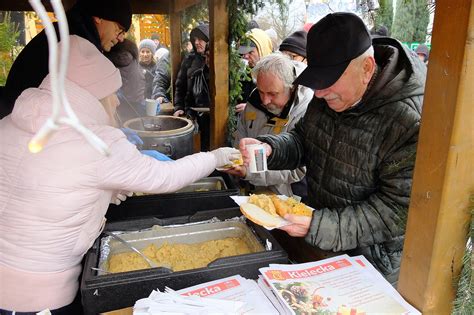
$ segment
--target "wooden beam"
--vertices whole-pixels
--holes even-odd
[[[227,8],[227,0],[209,0],[210,30],[210,91],[211,95],[210,126],[210,131],[211,137],[210,142],[211,150],[224,145],[226,138],[228,115],[229,93],[229,53],[228,34],[229,24]]]
[[[170,10],[170,6],[171,0],[165,1],[161,0],[131,0],[132,13],[137,14],[169,14]],[[33,11],[31,6],[27,0],[0,0],[0,11]],[[63,5],[66,10],[72,7],[76,0],[62,0]],[[53,11],[49,0],[42,0],[43,5],[44,4],[47,11],[51,12]],[[185,2],[200,2],[200,0],[185,0]]]
[[[162,0],[130,0],[133,14],[169,14],[171,6],[171,0],[166,1]]]
[[[174,5],[173,10],[174,13],[180,12],[186,9],[191,6],[195,5],[201,2],[203,0],[177,0],[172,4]]]
[[[438,0],[436,4],[432,42],[421,126],[404,250],[398,289],[401,294],[424,314],[451,314],[452,303],[456,292],[453,286],[461,269],[461,259],[465,251],[468,227],[470,221],[469,198],[474,192],[474,94],[473,90],[474,74],[474,8],[472,1],[460,0]]]

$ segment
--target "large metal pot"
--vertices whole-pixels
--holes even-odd
[[[173,159],[177,159],[193,153],[193,136],[194,126],[191,120],[183,118],[171,116],[155,116],[153,117],[142,117],[129,120],[124,123],[124,127],[129,128],[137,132],[142,139],[144,143],[141,148],[145,150],[155,150],[167,155]]]

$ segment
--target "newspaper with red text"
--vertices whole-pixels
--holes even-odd
[[[202,297],[238,301],[245,303],[239,313],[248,315],[252,314],[273,315],[279,314],[272,304],[265,296],[255,281],[241,277],[240,275],[239,275],[229,277],[201,284],[177,291],[177,293],[186,296],[196,295]]]
[[[422,314],[403,299],[400,295],[363,256],[351,257],[347,255],[342,255],[315,262],[289,265],[277,264],[272,264],[268,267],[259,269],[263,277],[259,281],[259,285],[265,294],[274,304],[281,314],[295,314],[299,315],[320,314],[353,315],[382,314]]]

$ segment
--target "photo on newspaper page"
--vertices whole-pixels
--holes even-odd
[[[289,314],[342,314],[360,315],[373,314],[421,314],[404,301],[396,297],[392,289],[377,277],[370,274],[369,269],[364,267],[347,255],[339,256],[315,262],[293,265],[279,265],[273,264],[260,270],[264,278],[268,283],[281,303],[286,306]]]

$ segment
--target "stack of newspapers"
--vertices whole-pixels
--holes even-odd
[[[380,314],[422,314],[402,298],[402,297],[383,277],[363,256],[350,257],[345,254],[327,259],[309,263],[288,265],[278,264],[272,264],[268,267],[259,269],[261,274],[258,280],[258,285],[280,314],[322,314],[353,315]]]
[[[229,277],[201,284],[177,291],[166,289],[164,293],[157,290],[152,292],[148,298],[139,300],[134,304],[133,315],[146,315],[187,314],[192,315],[201,314],[205,315],[214,314],[279,315],[279,313],[265,296],[255,281],[243,278],[239,275]]]
[[[400,314],[422,314],[405,301],[401,296],[363,256],[351,257],[344,255],[327,259],[303,264],[275,264],[259,269],[261,274],[257,282],[237,275],[197,285],[177,291],[168,288],[162,292],[154,290],[149,297],[136,301],[133,312],[134,315],[199,314],[249,314],[268,315],[287,314],[310,315],[330,314],[339,315]]]

